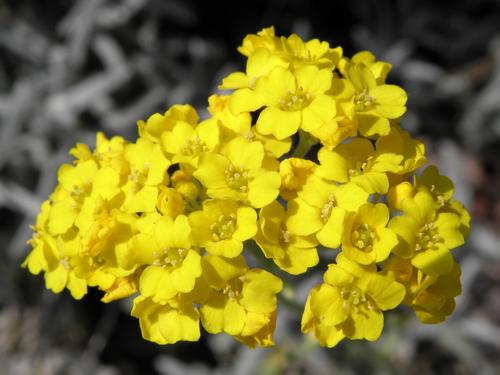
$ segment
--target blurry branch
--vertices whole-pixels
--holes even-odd
[[[32,219],[37,215],[41,202],[38,198],[35,197],[33,193],[22,187],[14,183],[0,182],[0,206],[4,206],[16,211],[20,211],[24,215]]]
[[[488,124],[488,120],[495,112],[498,118],[500,98],[500,33],[490,42],[490,51],[494,59],[493,71],[488,82],[473,99],[467,102],[464,114],[459,124],[459,130],[464,141],[472,150],[479,150],[491,136],[491,132],[484,128]]]
[[[92,373],[99,363],[99,357],[107,344],[111,333],[112,333],[115,328],[119,312],[118,306],[114,303],[106,305],[104,310],[93,333],[89,339],[86,347],[79,360],[75,361],[72,366],[71,375],[86,375]]]
[[[100,7],[104,0],[79,0],[77,4],[73,7],[66,17],[61,21],[58,27],[60,33],[69,38],[69,60],[71,64],[76,67],[81,65],[84,61],[84,58],[87,54],[87,49],[91,38],[91,34],[94,29],[94,23]]]
[[[96,73],[64,91],[49,98],[47,108],[52,118],[58,122],[61,126],[75,126],[77,122],[76,117],[83,110],[90,107],[100,112],[99,108],[106,100],[111,92],[122,85],[130,78],[132,73],[117,43],[110,37],[102,35],[97,35],[92,45],[101,59],[106,69],[102,72]]]
[[[103,29],[111,29],[126,23],[140,10],[147,4],[148,0],[124,0],[120,2],[110,5],[106,4],[106,5],[102,7],[96,16],[96,23]]]

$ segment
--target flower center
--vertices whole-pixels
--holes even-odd
[[[369,156],[365,161],[354,161],[351,168],[348,171],[350,178],[355,177],[361,175],[365,172],[370,169],[372,164],[373,156]]]
[[[290,233],[284,225],[282,223],[279,235],[279,240],[280,244],[286,244],[290,243],[291,239],[291,235]]]
[[[245,193],[248,189],[248,170],[243,167],[245,166],[237,167],[231,164],[226,168],[225,173],[226,181],[228,185],[231,189],[238,190]]]
[[[426,223],[423,227],[422,226],[417,234],[417,241],[415,247],[416,252],[422,251],[430,249],[434,247],[436,243],[440,242],[442,239],[438,233],[438,229],[434,223]]]
[[[67,256],[65,256],[59,260],[60,265],[66,270],[70,270],[71,269],[70,258]]]
[[[236,228],[236,215],[232,213],[233,214],[227,215],[220,215],[217,222],[211,224],[210,229],[212,233],[212,241],[220,241],[226,239],[231,238]]]
[[[228,281],[226,285],[219,291],[223,294],[227,296],[232,299],[234,298],[238,298],[241,294],[242,285],[243,285],[244,276],[242,276],[238,278],[234,278]]]
[[[196,137],[186,139],[184,145],[181,149],[181,153],[187,156],[195,156],[207,150],[207,148],[204,142],[197,136],[194,136]]]
[[[283,111],[292,112],[299,111],[308,106],[312,101],[314,99],[311,93],[304,91],[302,87],[299,87],[296,92],[293,93],[289,91],[285,96],[278,101],[279,106]]]
[[[431,193],[437,202],[440,206],[444,206],[446,204],[446,200],[443,194],[438,190],[434,184],[432,186],[431,184],[430,191]]]
[[[91,258],[91,260],[92,264],[96,267],[100,267],[104,265],[105,263],[105,259],[101,256],[98,255]]]
[[[156,251],[152,254],[155,258],[153,265],[158,266],[162,268],[170,267],[174,267],[182,263],[187,254],[187,250],[183,248],[165,248],[160,251]]]
[[[133,168],[130,172],[128,176],[128,181],[132,182],[134,185],[134,189],[135,191],[139,190],[141,186],[143,186],[146,180],[147,172],[149,168],[149,164],[145,164],[144,166],[144,170],[142,171],[137,168]]]
[[[371,108],[375,103],[375,99],[370,95],[369,94],[367,89],[364,89],[363,91],[357,94],[354,98],[354,102],[356,111],[359,112],[370,110]]]
[[[329,219],[332,209],[337,203],[335,198],[333,194],[330,194],[328,200],[324,205],[321,210],[320,216],[323,222],[325,222]]]
[[[362,224],[358,226],[352,231],[351,236],[351,243],[356,247],[361,250],[365,252],[371,252],[373,249],[373,241],[378,238],[376,234],[368,224]]]
[[[359,313],[362,308],[366,308],[370,310],[375,310],[376,306],[370,297],[366,296],[358,287],[352,284],[349,284],[342,286],[340,293],[343,300],[342,308],[349,314],[355,313]]]

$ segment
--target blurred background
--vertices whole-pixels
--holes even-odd
[[[120,0],[0,0],[0,374],[243,374],[500,374],[500,0],[424,1],[420,0],[316,1],[280,0],[266,1]],[[191,103],[204,115],[207,98],[227,73],[244,68],[244,58],[235,51],[244,36],[274,24],[279,35],[297,33],[305,39],[317,37],[343,47],[346,56],[367,48],[394,66],[389,80],[402,86],[409,94],[408,111],[401,126],[425,141],[429,159],[456,183],[455,197],[463,202],[473,215],[473,232],[465,245],[454,253],[462,265],[463,294],[458,298],[456,311],[444,324],[423,327],[409,310],[401,309],[387,315],[383,337],[375,343],[346,341],[334,349],[322,349],[300,334],[300,312],[281,305],[274,348],[249,350],[225,335],[203,336],[199,343],[183,343],[164,347],[142,340],[137,320],[129,316],[130,301],[100,304],[100,293],[92,290],[82,301],[74,301],[67,292],[55,296],[44,288],[43,276],[35,277],[19,267],[30,248],[26,244],[40,204],[53,189],[59,164],[72,160],[66,152],[78,141],[94,145],[95,131],[104,131],[108,136],[119,134],[132,141],[136,136],[136,121],[176,103]],[[296,297],[301,302],[320,277],[319,269],[298,279]]]

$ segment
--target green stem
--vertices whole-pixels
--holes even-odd
[[[307,153],[310,149],[316,142],[316,140],[313,136],[306,132],[301,130],[299,130],[299,142],[294,152],[294,157],[303,158],[304,158]]]

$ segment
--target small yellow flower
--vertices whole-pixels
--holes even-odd
[[[366,203],[355,213],[348,213],[345,220],[345,226],[342,241],[342,250],[346,257],[351,260],[364,265],[384,261],[390,254],[392,249],[396,246],[398,241],[394,232],[386,227],[389,220],[389,210],[385,204],[381,203],[374,204]]]
[[[384,85],[388,74],[392,68],[392,64],[382,61],[378,61],[372,53],[368,51],[360,51],[352,56],[350,59],[343,57],[339,64],[339,69],[343,76],[348,76],[346,71],[351,64],[363,64],[368,67],[375,78],[377,85]]]
[[[242,256],[230,259],[209,255],[203,258],[203,276],[210,289],[209,295],[202,301],[200,309],[202,326],[210,333],[217,333],[224,332],[240,339],[245,342],[244,338],[262,334],[261,330],[269,324],[273,314],[276,310],[276,294],[282,289],[282,283],[280,279],[266,271],[258,269],[248,269]]]
[[[403,181],[403,182],[391,187],[388,192],[387,198],[389,206],[397,210],[402,210],[402,202],[407,198],[412,198],[416,193],[415,189],[411,183],[407,181]]]
[[[273,201],[271,204],[261,209],[259,216],[259,230],[255,238],[256,243],[261,249],[266,257],[272,259],[279,268],[293,275],[304,273],[310,267],[317,265],[319,261],[318,254],[316,249],[317,241],[314,235],[304,236],[295,235],[289,232],[286,225],[286,214],[284,209],[278,201]]]
[[[200,155],[206,152],[212,152],[218,147],[220,139],[219,128],[216,122],[207,120],[195,126],[183,121],[178,121],[173,127],[171,131],[163,134],[161,138],[163,148],[167,154],[171,155],[171,159],[172,163],[183,163],[187,164],[196,169]]]
[[[421,173],[421,175],[416,177],[416,188],[419,190],[425,189],[426,191],[430,192],[439,206],[445,206],[446,202],[450,200],[453,195],[454,190],[452,181],[447,177],[440,174],[436,166],[429,166]]]
[[[275,31],[273,26],[261,29],[257,34],[250,34],[245,37],[243,41],[242,46],[238,47],[238,51],[242,54],[248,57],[258,49],[263,48],[273,52],[280,48],[280,38],[275,35]]]
[[[122,208],[125,212],[133,213],[138,212],[151,212],[155,209],[158,195],[158,186],[166,181],[168,177],[166,173],[167,169],[170,165],[170,161],[166,158],[158,145],[144,138],[139,138],[136,143],[127,145],[125,149],[125,158],[130,164],[127,182],[122,186],[122,190],[125,194],[125,199]]]
[[[297,196],[297,192],[301,190],[309,175],[311,175],[317,169],[317,164],[309,160],[291,157],[284,160],[280,163],[279,172],[280,172],[281,180],[280,194],[284,199],[288,200]]]
[[[390,124],[389,120],[396,119],[402,116],[406,111],[407,93],[396,85],[378,84],[372,71],[363,63],[349,64],[346,70],[348,83],[351,85],[352,95],[352,104],[355,110],[358,123],[358,130],[365,136],[371,136],[375,134],[386,135],[390,132]]]
[[[294,72],[281,67],[274,68],[268,76],[261,77],[256,83],[254,89],[240,89],[234,92],[231,97],[230,108],[232,112],[236,114],[248,111],[253,111],[265,106],[259,116],[256,126],[259,133],[266,135],[272,134],[278,139],[283,139],[296,133],[300,127],[307,131],[312,131],[333,118],[336,112],[335,100],[324,93],[331,87],[332,72],[312,65],[299,68]]]
[[[388,171],[397,170],[403,159],[403,156],[394,153],[378,152],[369,140],[360,138],[355,138],[351,142],[339,145],[333,151],[323,148],[319,151],[318,156],[320,164],[317,170],[317,174],[326,179],[343,183],[351,181],[361,187],[369,193],[378,193],[383,194],[387,193],[389,186],[389,181],[387,175]]]
[[[257,208],[263,207],[276,198],[279,192],[280,178],[278,173],[264,168],[264,150],[261,142],[248,142],[241,136],[230,141],[225,148],[223,154],[209,153],[202,155],[197,169],[193,174],[207,189],[208,196],[216,199],[241,201]]]
[[[142,296],[151,297],[154,302],[162,303],[172,298],[179,293],[187,293],[193,290],[196,280],[201,274],[201,258],[198,252],[192,248],[190,238],[191,230],[187,216],[180,215],[174,220],[164,216],[145,226],[150,228],[142,233],[137,234],[130,239],[128,253],[121,255],[120,261],[124,269],[132,269],[138,265],[143,264],[147,266],[142,273],[139,282],[139,290]],[[146,233],[152,230],[152,234]]]
[[[381,137],[376,141],[375,148],[379,154],[392,159],[394,154],[402,156],[402,161],[398,166],[389,171],[397,174],[406,174],[414,171],[427,162],[425,154],[425,145],[417,139],[413,139],[409,134],[398,126],[392,126],[389,134]]]
[[[224,78],[221,85],[220,84],[219,89],[230,89],[249,88],[253,88],[258,78],[268,75],[274,67],[280,66],[286,68],[287,68],[289,64],[282,60],[279,56],[264,48],[259,48],[251,54],[248,58],[246,66],[246,73],[240,72],[235,72]]]
[[[402,203],[402,208],[404,215],[395,217],[390,221],[389,226],[398,236],[399,244],[393,249],[394,253],[406,259],[411,259],[411,263],[425,274],[435,277],[449,273],[453,266],[453,257],[450,252],[451,249],[461,246],[464,242],[464,238],[460,230],[461,221],[458,215],[451,213],[438,213],[438,207],[431,194],[425,191],[420,191],[412,198],[405,199]]]
[[[232,258],[238,256],[243,250],[243,241],[247,240],[253,237],[257,230],[256,222],[257,218],[257,214],[253,208],[246,206],[242,206],[234,201],[228,201],[206,200],[203,205],[203,211],[197,211],[190,214],[189,218],[193,232],[192,235],[193,241],[198,245],[205,248],[211,254]]]
[[[393,272],[397,281],[406,286],[406,296],[404,302],[414,310],[419,320],[425,324],[435,324],[443,321],[455,310],[455,303],[454,298],[461,293],[460,277],[461,273],[459,266],[455,261],[450,272],[446,274],[434,277],[424,274],[413,266],[409,260],[398,257],[392,257],[384,266],[384,272]]]
[[[152,142],[157,143],[161,143],[160,139],[163,134],[172,130],[175,124],[179,121],[184,121],[193,126],[198,122],[199,118],[195,109],[190,105],[180,105],[176,104],[169,108],[163,115],[156,113],[150,116],[147,121],[139,120],[137,123],[139,136]]]
[[[288,202],[288,207],[289,217],[287,223],[288,230],[292,233],[299,235],[308,235],[316,233],[317,240],[324,246],[331,248],[335,248],[340,245],[342,236],[345,216],[348,211],[356,212],[360,206],[367,202],[368,197],[368,193],[358,186],[352,183],[340,185],[326,181],[313,174],[309,176],[301,191],[296,198]]]
[[[302,333],[313,331],[316,337],[322,346],[333,347],[346,337],[350,339],[365,339],[372,341],[377,340],[383,330],[383,311],[394,308],[402,302],[405,294],[405,287],[394,280],[394,276],[390,273],[385,275],[377,272],[375,265],[368,267],[360,267],[348,260],[340,254],[337,258],[337,264],[330,264],[324,276],[324,283],[313,288],[307,300],[302,319]]]
[[[343,52],[341,47],[330,48],[329,42],[314,39],[304,42],[297,34],[293,34],[288,37],[281,37],[282,50],[277,52],[276,54],[282,57],[283,60],[289,62],[294,69],[297,69],[305,65],[313,65],[321,68],[332,69],[337,65],[341,58]]]
[[[134,303],[131,315],[139,319],[140,326],[143,338],[161,345],[175,343],[179,341],[198,341],[200,337],[199,314],[197,310],[189,300],[187,301],[181,297],[169,300],[166,304],[158,304],[151,298],[140,296],[134,299]]]

